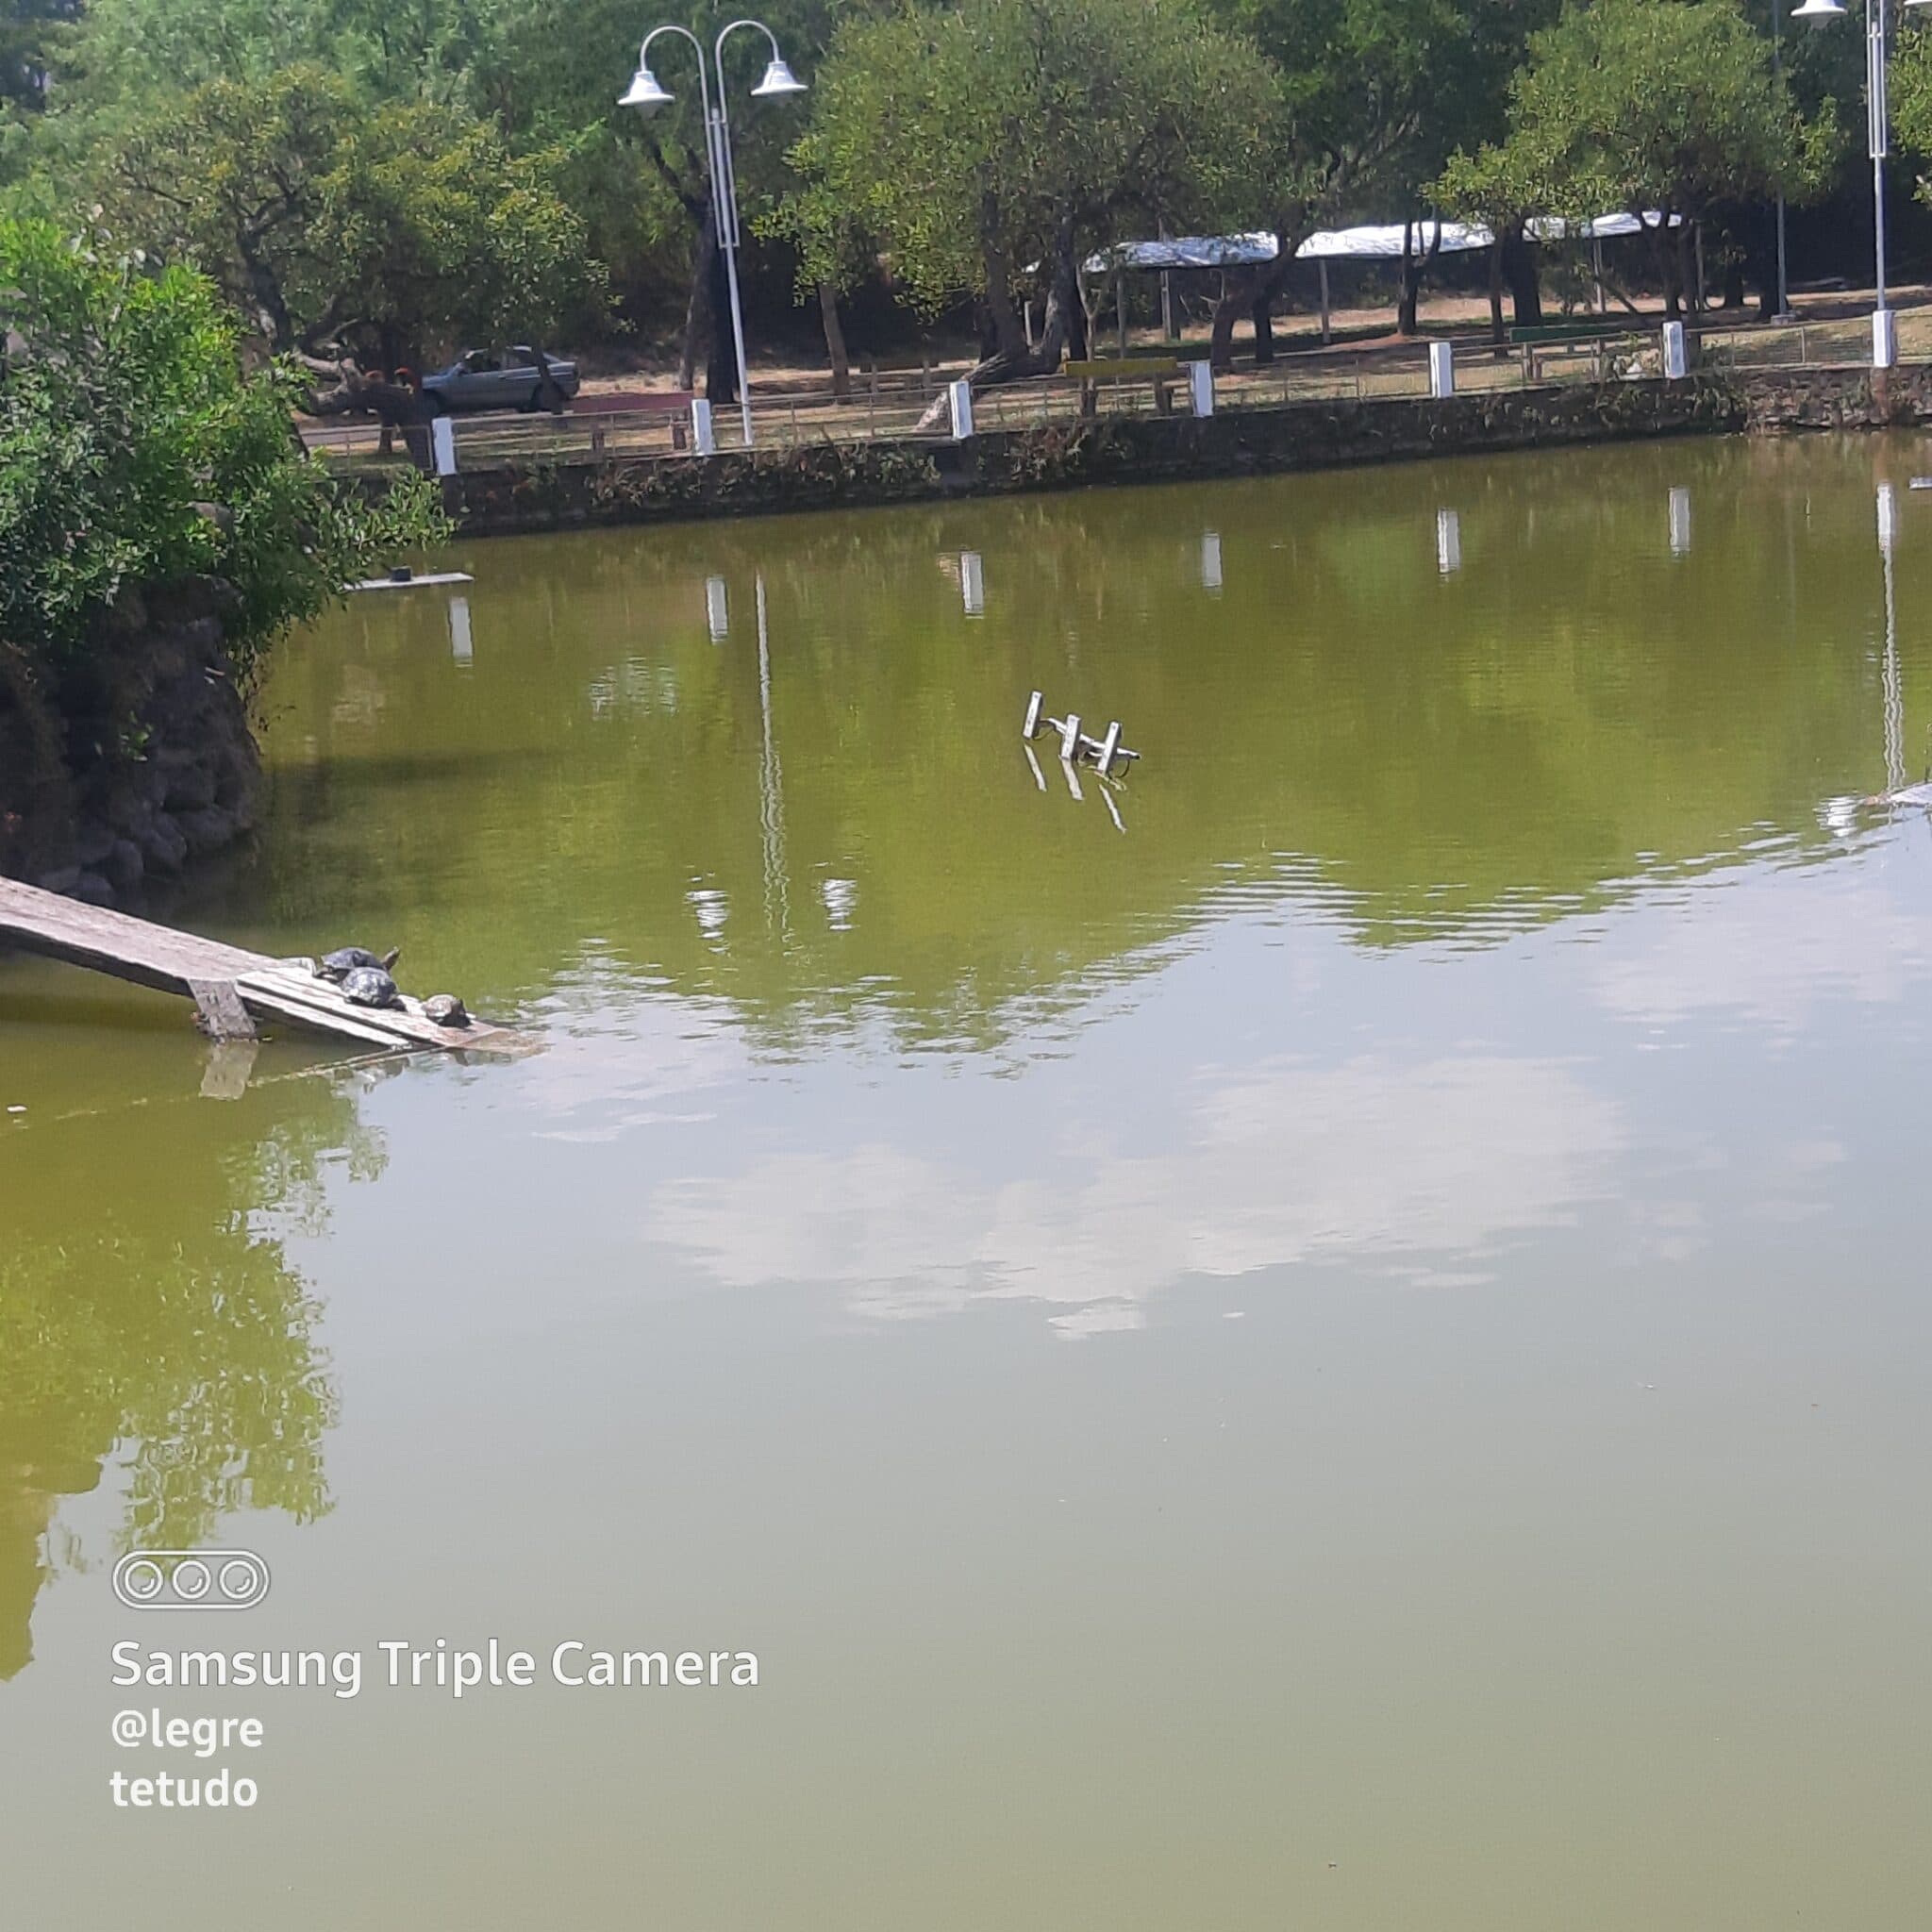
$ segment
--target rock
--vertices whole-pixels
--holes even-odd
[[[180,871],[188,854],[188,842],[177,822],[169,813],[158,812],[140,843],[143,859],[150,870],[175,874]]]
[[[211,804],[203,808],[183,812],[177,822],[190,852],[197,856],[222,849],[234,841],[239,829],[234,815]]]
[[[145,873],[145,865],[140,846],[130,839],[122,838],[114,841],[99,868],[102,874],[120,895],[125,895],[139,886]]]
[[[63,895],[72,894],[80,877],[79,866],[66,866],[43,874],[35,882],[41,891]]]
[[[458,1028],[466,1027],[470,1024],[471,1017],[462,1000],[457,996],[446,994],[437,994],[425,1001],[423,1009],[425,1017],[438,1025]]]
[[[199,762],[170,771],[159,801],[166,810],[178,814],[199,814],[216,804],[217,787],[214,773]]]
[[[77,824],[75,835],[75,858],[82,869],[98,868],[103,864],[114,845],[116,835],[110,826],[95,819],[88,818]]]
[[[79,874],[71,895],[82,903],[103,908],[110,908],[116,904],[117,894],[108,880],[98,872],[85,870]]]

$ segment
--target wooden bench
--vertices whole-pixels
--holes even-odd
[[[1061,374],[1081,382],[1080,407],[1083,417],[1097,414],[1098,385],[1104,381],[1151,381],[1157,413],[1164,416],[1173,414],[1173,384],[1186,381],[1187,364],[1172,357],[1128,357],[1124,358],[1071,360],[1062,365]]]
[[[1589,353],[1598,362],[1597,376],[1602,379],[1601,360],[1606,345],[1614,341],[1633,339],[1648,332],[1635,318],[1606,318],[1512,327],[1507,331],[1507,341],[1521,350],[1524,382],[1535,383],[1540,377],[1544,354]]]

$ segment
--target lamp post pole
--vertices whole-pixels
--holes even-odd
[[[744,446],[755,442],[737,259],[741,237],[723,56],[725,39],[741,27],[763,33],[772,51],[763,79],[750,92],[754,99],[782,97],[805,91],[783,58],[774,33],[761,22],[743,17],[730,22],[720,31],[711,48],[710,64],[717,84],[714,97],[702,42],[683,25],[672,22],[651,29],[641,45],[638,70],[619,104],[651,113],[675,98],[658,81],[648,63],[648,49],[655,39],[666,32],[690,42],[697,55],[716,242],[725,259],[728,303]]]
[[[1890,146],[1888,72],[1890,42],[1890,0],[1866,0],[1868,147],[1873,168],[1874,201],[1874,255],[1875,296],[1873,319],[1874,367],[1890,368],[1897,359],[1896,320],[1888,304],[1886,253],[1885,165]],[[1845,16],[1844,0],[1805,0],[1790,17],[1815,25]],[[1897,0],[1904,9],[1932,5],[1932,0]]]
[[[1787,254],[1787,206],[1783,189],[1780,184],[1775,202],[1776,247],[1776,320],[1783,321],[1790,319]],[[1774,75],[1782,95],[1782,31],[1784,0],[1772,0],[1772,14],[1774,30]]]

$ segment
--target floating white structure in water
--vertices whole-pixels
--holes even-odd
[[[1023,727],[1023,738],[1029,741],[1045,726],[1059,736],[1061,759],[1070,767],[1082,758],[1091,758],[1103,775],[1110,776],[1115,760],[1136,761],[1141,755],[1120,744],[1122,726],[1118,720],[1111,723],[1105,737],[1097,740],[1081,731],[1081,718],[1075,713],[1061,719],[1043,715],[1043,694],[1037,690],[1030,694]]]

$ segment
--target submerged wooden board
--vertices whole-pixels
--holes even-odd
[[[392,1051],[434,1050],[512,1058],[535,1050],[535,1041],[478,1020],[466,1028],[441,1027],[425,1017],[420,1001],[406,999],[402,1008],[372,1009],[349,1003],[335,985],[293,965],[113,911],[92,907],[8,879],[0,879],[0,941],[137,984],[194,999],[195,988],[228,984],[249,1013]]]

